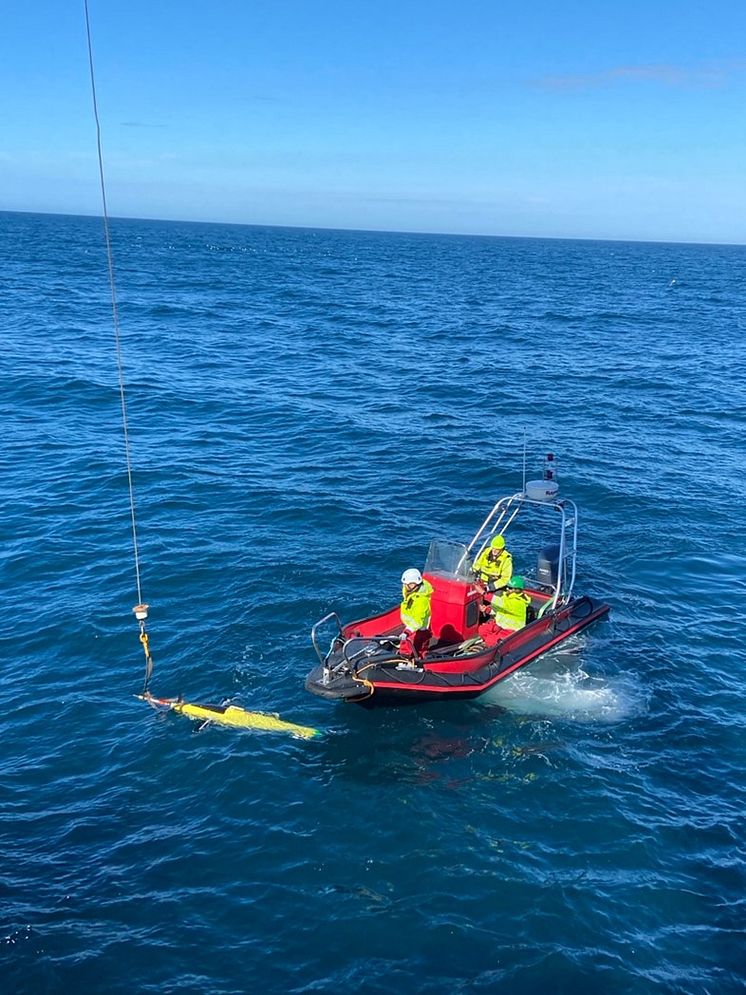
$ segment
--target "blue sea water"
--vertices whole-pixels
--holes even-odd
[[[243,704],[323,729],[318,741],[195,726],[175,714],[159,715],[137,700],[144,664],[131,609],[136,597],[114,346],[101,222],[90,218],[0,214],[1,518],[2,579],[0,989],[10,992],[381,993],[732,993],[746,987],[745,697],[746,247],[453,237],[114,220],[113,229],[145,599],[150,602],[155,693]],[[611,602],[612,616],[562,651],[538,661],[475,702],[373,710],[327,703],[304,692],[303,679],[314,662],[309,627],[331,608],[356,618],[396,602],[401,569],[421,564],[432,536],[469,539],[496,498],[519,487],[524,430],[534,471],[547,449],[558,456],[562,486],[581,510],[578,588]]]

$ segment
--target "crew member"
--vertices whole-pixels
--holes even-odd
[[[505,546],[505,541],[503,535],[496,535],[491,540],[489,545],[479,555],[474,564],[474,570],[479,581],[489,590],[493,591],[502,589],[509,583],[513,570],[512,556]]]
[[[504,589],[510,580],[513,569],[512,556],[505,546],[505,541],[503,535],[496,535],[491,539],[490,543],[478,556],[474,564],[474,569],[476,576],[476,584],[482,595],[482,601],[480,607],[480,619],[485,622],[490,620],[492,611],[491,604],[495,592]]]
[[[514,576],[510,582],[510,586],[503,591],[494,595],[492,602],[493,615],[495,623],[500,629],[513,631],[523,628],[526,624],[528,607],[531,603],[531,598],[525,591],[525,584],[522,577]]]
[[[433,593],[433,587],[422,575],[418,569],[411,568],[404,571],[401,578],[402,586],[402,600],[400,610],[401,621],[404,627],[400,637],[400,655],[417,657],[422,656],[430,640],[431,632],[429,628],[431,616],[431,601]]]

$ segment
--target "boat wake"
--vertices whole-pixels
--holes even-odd
[[[639,696],[621,680],[614,683],[602,678],[589,676],[579,665],[577,655],[582,648],[582,639],[578,639],[575,645],[563,652],[553,654],[499,683],[479,699],[479,703],[498,705],[513,713],[541,717],[570,719],[574,721],[614,723],[625,720],[640,710]]]

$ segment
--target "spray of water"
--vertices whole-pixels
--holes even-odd
[[[639,710],[639,697],[621,678],[616,681],[591,676],[581,668],[578,657],[584,646],[584,638],[580,635],[558,652],[550,654],[528,667],[519,671],[499,684],[480,698],[480,702],[498,705],[513,713],[546,718],[561,718],[575,721],[613,723],[627,719]]]

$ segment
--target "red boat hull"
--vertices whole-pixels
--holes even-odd
[[[433,650],[416,666],[409,666],[393,652],[384,660],[379,653],[356,662],[344,672],[331,673],[322,666],[315,667],[306,680],[306,689],[324,698],[353,701],[370,705],[382,703],[400,703],[439,699],[455,700],[475,698],[533,660],[554,649],[571,636],[581,631],[608,613],[610,605],[583,596],[533,621],[519,630],[489,644],[486,631],[483,643],[477,652],[460,656],[449,654],[449,647]],[[367,637],[393,635],[398,621],[398,608],[388,612],[344,627],[343,634],[346,639],[358,637],[363,645]]]

